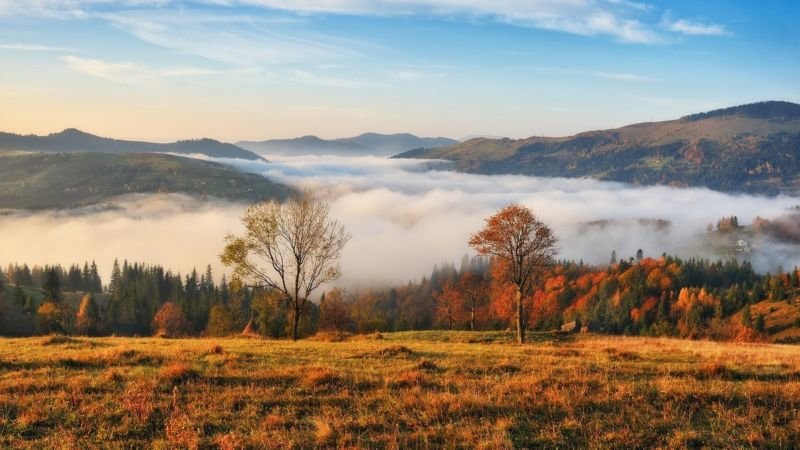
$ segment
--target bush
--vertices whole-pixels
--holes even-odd
[[[55,302],[48,302],[41,305],[37,310],[36,325],[40,333],[46,334],[63,332],[64,330],[62,318],[62,309]]]
[[[174,337],[183,336],[190,333],[190,325],[185,316],[180,306],[172,302],[166,302],[160,309],[155,316],[153,322],[153,328],[156,336],[169,337]]]

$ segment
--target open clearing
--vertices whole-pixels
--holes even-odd
[[[800,347],[621,337],[533,335],[534,344],[514,345],[507,333],[413,332],[351,337],[336,343],[324,339],[295,342],[248,339],[67,338],[51,337],[0,340],[0,447],[106,448],[110,447],[213,448],[368,447],[372,448],[667,447],[800,447]]]

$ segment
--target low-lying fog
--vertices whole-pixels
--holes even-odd
[[[741,224],[748,224],[757,216],[772,218],[786,213],[786,208],[800,203],[800,199],[787,197],[770,198],[724,194],[704,189],[638,188],[622,184],[579,179],[471,175],[441,170],[441,163],[361,157],[276,157],[270,163],[236,160],[218,160],[293,185],[312,189],[329,200],[333,215],[342,222],[353,236],[342,259],[345,276],[342,283],[404,282],[428,274],[435,263],[457,261],[469,250],[466,243],[470,234],[482,227],[483,219],[510,202],[519,202],[532,208],[553,227],[561,239],[561,257],[593,263],[607,263],[613,249],[619,257],[630,257],[640,248],[648,255],[670,254],[712,256],[701,241],[707,225],[724,216],[737,215]],[[201,269],[209,262],[218,274],[223,270],[217,259],[226,233],[239,232],[238,217],[245,206],[224,202],[202,202],[178,195],[138,196],[119,201],[115,208],[92,207],[66,212],[15,213],[0,217],[0,264],[16,261],[32,264],[96,260],[107,277],[114,257],[161,264],[184,273],[194,267]],[[793,247],[776,246],[770,251],[761,251],[754,263],[763,271],[800,264],[800,254]]]

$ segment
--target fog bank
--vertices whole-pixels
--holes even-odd
[[[800,203],[800,199],[780,196],[772,198],[725,194],[704,189],[677,189],[665,187],[638,187],[596,180],[474,175],[441,170],[443,163],[409,160],[391,160],[374,157],[273,157],[271,162],[232,160],[216,160],[290,184],[312,189],[330,202],[332,213],[354,237],[343,254],[344,283],[369,282],[403,282],[429,273],[433,265],[444,261],[457,261],[469,250],[466,243],[471,232],[478,230],[487,216],[512,201],[532,207],[561,237],[560,257],[600,264],[607,263],[613,249],[621,257],[633,256],[639,247],[648,255],[714,256],[702,242],[706,226],[724,216],[737,215],[741,224],[748,224],[757,216],[772,218],[786,213],[786,208]],[[132,196],[119,201],[115,209],[89,208],[68,212],[18,213],[0,217],[0,263],[15,261],[34,263],[81,261],[95,259],[106,274],[114,257],[158,263],[182,272],[211,263],[217,274],[222,269],[217,260],[226,233],[239,231],[238,218],[244,206],[221,202],[201,202],[179,195]],[[772,270],[778,265],[789,267],[800,263],[795,247],[776,247],[771,259],[759,258],[756,262],[761,270]],[[772,243],[761,242],[762,249]]]

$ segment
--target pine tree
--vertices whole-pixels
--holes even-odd
[[[14,304],[21,308],[24,308],[26,301],[26,296],[24,291],[20,285],[16,284],[14,289],[14,293],[13,298]]]
[[[56,267],[46,267],[43,273],[44,277],[42,288],[44,292],[44,301],[47,302],[60,303],[62,298],[61,293],[61,285],[59,275]]]
[[[760,315],[757,315],[755,320],[753,324],[753,327],[756,331],[764,333],[765,329],[765,322],[763,314],[758,314]]]
[[[91,265],[90,272],[90,292],[98,293],[102,293],[102,282],[99,274],[97,265],[94,260]]]
[[[746,305],[743,309],[742,312],[742,325],[747,328],[752,328],[753,326],[751,313],[750,309],[750,305]]]
[[[91,275],[89,267],[88,262],[85,262],[83,267],[82,274],[82,291],[87,292],[91,292]]]
[[[120,268],[117,258],[114,261],[111,278],[109,286],[109,292],[112,298],[112,299],[118,296],[121,285],[121,279],[122,277]]]

